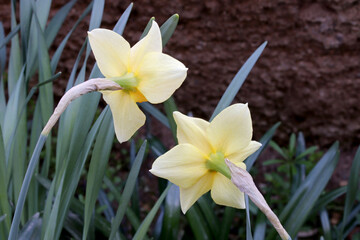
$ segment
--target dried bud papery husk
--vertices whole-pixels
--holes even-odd
[[[231,173],[231,181],[238,187],[240,191],[248,195],[253,202],[266,216],[280,235],[281,239],[286,240],[291,239],[289,235],[281,224],[278,218],[271,209],[268,205],[265,199],[256,186],[251,175],[245,170],[237,166],[227,159],[225,159],[225,162],[229,168]]]
[[[114,82],[114,81],[103,78],[94,78],[96,79],[91,79],[84,82],[73,87],[66,92],[60,100],[58,104],[50,118],[44,128],[41,134],[47,136],[52,128],[56,123],[60,116],[65,110],[70,103],[77,98],[84,94],[96,91],[107,90],[111,90],[113,91],[122,89],[121,86]]]

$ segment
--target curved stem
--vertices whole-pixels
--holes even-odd
[[[41,134],[44,135],[48,135],[53,126],[55,125],[60,116],[65,110],[70,103],[75,99],[87,93],[103,90],[111,90],[113,91],[122,89],[122,87],[113,81],[107,79],[101,78],[97,78],[95,79],[91,79],[75,86],[68,90],[60,100],[52,115],[45,126]]]
[[[87,93],[104,90],[104,91],[109,90],[114,91],[123,89],[118,84],[110,80],[101,78],[97,78],[95,79],[91,79],[75,86],[68,90],[60,100],[58,104],[50,118],[42,131],[32,155],[21,188],[15,210],[14,216],[10,230],[9,236],[8,240],[16,240],[17,238],[19,228],[20,220],[30,183],[36,167],[39,161],[40,154],[49,133],[61,115],[65,110],[70,103],[75,99]]]

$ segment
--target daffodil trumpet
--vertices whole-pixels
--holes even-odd
[[[282,240],[291,240],[289,235],[282,225],[280,221],[276,215],[271,209],[262,195],[256,186],[251,175],[246,171],[232,163],[229,159],[225,159],[225,162],[229,169],[231,173],[231,180],[243,193],[247,194],[252,201],[265,215],[272,224],[280,236]]]

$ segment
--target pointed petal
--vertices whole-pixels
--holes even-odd
[[[154,103],[160,103],[168,99],[174,92],[178,88],[179,88],[185,79],[187,74],[187,69],[181,62],[170,56],[162,53],[157,53],[153,52],[148,54],[145,56],[136,73],[139,80],[139,84],[138,88],[148,100],[149,102]]]
[[[189,187],[195,183],[201,177],[205,174],[208,170],[205,165],[205,159],[202,153],[198,149],[193,146],[189,144],[181,144],[176,146],[155,160],[150,171],[153,175],[167,179],[171,182],[183,188]]]
[[[177,111],[173,113],[175,121],[177,125],[177,136],[179,144],[187,143],[191,144],[197,148],[206,155],[210,154],[212,151],[211,146],[207,139],[206,133],[206,129],[209,125],[209,122],[199,118],[189,117]]]
[[[154,20],[150,29],[147,35],[133,46],[131,49],[130,57],[130,61],[131,71],[135,72],[145,55],[151,52],[157,52],[161,53],[162,51],[162,39],[160,30],[158,25]]]
[[[195,184],[188,188],[180,188],[180,200],[182,212],[185,214],[190,207],[204,194],[210,190],[212,185],[214,176],[217,173],[210,172],[206,174],[195,183]]]
[[[121,91],[103,91],[103,97],[106,102],[110,107],[112,114],[114,123],[115,131],[117,138],[120,143],[124,142],[130,139],[135,132],[145,123],[145,116],[134,101],[129,94],[124,91],[120,90]]]
[[[251,141],[248,146],[243,149],[240,151],[235,152],[227,156],[224,156],[233,162],[235,163],[239,162],[243,162],[246,158],[252,154],[260,148],[262,144],[256,141]]]
[[[235,104],[228,107],[218,114],[213,120],[210,124],[207,130],[207,135],[212,146],[219,151],[223,152],[225,156],[227,156],[239,151],[240,151],[250,144],[252,136],[252,123],[250,113],[247,104]]]
[[[127,68],[129,60],[130,52],[130,46],[128,42],[120,35],[110,30],[104,29],[95,29],[88,33],[89,41],[96,60],[100,70],[104,76],[108,78],[121,76],[127,72]]]
[[[219,173],[215,174],[214,179],[211,191],[211,197],[213,198],[214,202],[220,205],[228,206],[241,209],[245,208],[244,194],[231,182],[232,181]]]

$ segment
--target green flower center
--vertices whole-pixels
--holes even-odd
[[[108,79],[111,80],[118,84],[125,90],[131,91],[135,91],[137,86],[138,86],[139,81],[138,80],[132,72],[129,72],[124,75],[120,77],[113,77]]]
[[[231,179],[231,175],[230,171],[225,162],[225,158],[223,153],[221,152],[217,152],[209,155],[209,158],[206,163],[206,166],[209,170],[218,172],[222,174],[226,177],[230,179]]]

